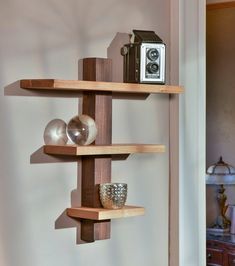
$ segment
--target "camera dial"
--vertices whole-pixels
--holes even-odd
[[[159,56],[159,52],[158,51],[156,48],[152,48],[148,50],[147,55],[147,56],[149,60],[153,61],[157,60]]]
[[[156,74],[159,68],[158,64],[154,63],[148,63],[146,66],[146,68],[148,72],[148,73],[152,74]]]

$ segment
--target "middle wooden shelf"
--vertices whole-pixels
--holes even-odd
[[[45,145],[44,148],[44,153],[54,155],[62,155],[75,156],[96,155],[109,155],[122,154],[145,153],[160,153],[165,152],[165,147],[164,145],[156,144],[112,144],[110,145],[90,145],[86,146],[68,145]]]

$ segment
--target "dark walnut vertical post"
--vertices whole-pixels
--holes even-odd
[[[99,183],[111,182],[111,156],[100,156],[98,157],[84,156],[81,161],[82,173],[82,187],[81,204],[85,207],[92,207],[96,208],[101,206],[99,198]],[[112,138],[112,94],[104,92],[90,93],[88,92],[83,94],[82,112],[92,117],[95,121],[98,129],[98,133],[94,145],[105,144],[111,144]],[[94,58],[83,59],[83,80],[92,81],[111,81],[112,77],[112,68],[110,59]],[[88,242],[92,242],[96,240],[106,239],[110,238],[110,220],[100,222],[96,222],[91,220],[81,220],[81,239]]]

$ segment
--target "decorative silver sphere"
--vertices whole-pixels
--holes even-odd
[[[119,209],[124,207],[126,201],[127,195],[127,184],[123,183],[104,183],[99,185],[100,191],[99,189],[100,195],[100,201],[104,208],[111,209]]]
[[[66,124],[63,120],[59,119],[52,119],[47,125],[44,131],[44,136],[43,134],[45,144],[48,145],[64,145],[67,143],[68,139],[66,132]]]
[[[73,117],[69,122],[67,126],[67,134],[70,140],[76,144],[79,145],[88,145],[92,143],[95,139],[97,135],[97,128],[95,122],[90,116],[86,115],[80,115]]]

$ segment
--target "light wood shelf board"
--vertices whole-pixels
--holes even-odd
[[[68,91],[103,91],[110,92],[133,93],[145,93],[143,94],[150,93],[182,93],[183,91],[182,87],[178,86],[163,85],[151,84],[124,83],[108,82],[86,81],[80,80],[70,80],[48,79],[29,79],[27,80],[20,80],[20,87],[25,89],[36,90],[50,90],[61,91],[59,90]]]
[[[21,80],[19,80],[15,82],[8,85],[4,87],[4,95],[7,96],[23,96],[42,97],[50,97],[69,98],[80,98],[83,96],[83,92],[80,90],[72,90],[74,91],[69,90],[65,90],[39,89],[22,88],[21,85]]]
[[[111,145],[90,145],[86,146],[68,145],[45,145],[44,147],[44,151],[46,154],[63,155],[76,156],[93,155],[105,155],[122,154],[145,153],[158,153],[165,152],[165,147],[164,145],[154,144],[113,144]]]
[[[125,206],[121,209],[114,209],[94,208],[83,207],[75,208],[67,208],[67,215],[74,218],[78,218],[94,220],[106,220],[110,219],[121,218],[144,215],[145,211],[146,210],[142,207],[130,206]]]

